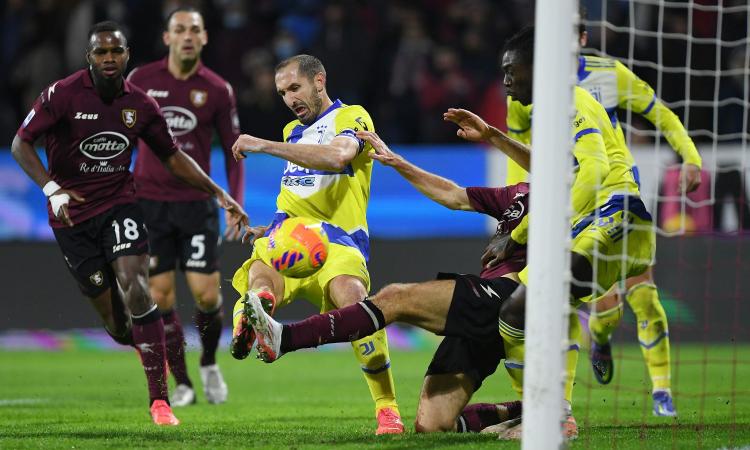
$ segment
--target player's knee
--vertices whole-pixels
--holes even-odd
[[[169,310],[173,308],[176,302],[176,297],[175,293],[173,289],[169,290],[150,288],[150,294],[153,300],[161,311],[165,311]]]
[[[629,290],[627,294],[627,299],[636,316],[645,315],[655,315],[662,308],[658,300],[657,289],[655,285],[651,283],[640,283]]]
[[[518,329],[523,329],[525,322],[525,288],[523,285],[519,285],[517,289],[513,293],[510,298],[503,302],[500,308],[499,315],[500,319],[508,325]]]
[[[435,417],[425,418],[427,417],[416,417],[414,424],[415,432],[420,433],[431,433],[453,431],[455,424],[455,420],[451,421],[447,420],[441,420]]]
[[[575,253],[571,253],[571,268],[572,278],[570,288],[570,294],[576,299],[581,299],[592,295],[593,289],[592,290],[593,270],[591,264],[585,256]]]
[[[408,301],[405,301],[408,297],[411,284],[398,283],[394,283],[385,286],[377,293],[373,300],[379,305],[384,312],[387,311],[390,316],[396,321],[410,315],[409,307],[410,305]]]

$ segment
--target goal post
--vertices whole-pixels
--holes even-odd
[[[529,276],[526,302],[524,384],[524,422],[521,445],[525,449],[550,449],[563,447],[564,443],[562,432],[564,355],[567,349],[568,307],[569,292],[570,192],[573,159],[572,152],[571,124],[574,116],[573,89],[576,83],[575,73],[577,53],[577,0],[537,0],[536,5],[533,88],[534,122],[532,133],[533,150],[531,158],[532,170],[530,175],[531,193],[528,258]]]

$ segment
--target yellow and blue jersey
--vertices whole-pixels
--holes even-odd
[[[640,194],[633,169],[634,161],[630,152],[623,142],[618,140],[610,119],[603,107],[585,89],[574,87],[574,100],[576,112],[571,128],[574,143],[573,150],[575,179],[571,188],[571,201],[573,208],[571,223],[574,226],[598,208],[603,208],[612,198],[638,198]],[[520,243],[526,243],[527,220],[512,232],[513,239]]]
[[[277,198],[277,213],[270,228],[287,217],[308,217],[322,222],[331,242],[357,248],[367,260],[369,256],[369,240],[366,213],[370,192],[372,161],[366,154],[370,149],[370,145],[356,137],[356,131],[361,130],[375,131],[372,121],[366,110],[358,105],[346,105],[337,99],[315,122],[305,126],[298,120],[292,121],[283,129],[284,142],[306,144],[329,144],[335,137],[344,136],[356,140],[360,151],[342,172],[334,172],[306,168],[287,161],[280,183],[280,192]]]
[[[577,77],[578,85],[588,91],[605,109],[609,117],[619,146],[627,146],[622,128],[617,116],[617,108],[627,109],[641,115],[657,127],[677,153],[682,157],[684,162],[701,167],[702,160],[693,142],[677,116],[656,97],[654,90],[619,61],[607,58],[586,55],[579,57]],[[508,97],[508,104],[506,121],[509,135],[522,143],[531,144],[531,123],[532,111],[531,105],[525,106]],[[528,179],[527,172],[508,158],[506,184],[514,184]],[[638,167],[633,165],[633,171],[638,182]]]

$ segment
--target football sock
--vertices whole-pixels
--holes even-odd
[[[524,357],[524,331],[516,328],[509,325],[501,319],[500,322],[500,333],[502,337],[506,355],[505,364],[506,369],[511,379],[511,385],[521,399],[523,396],[523,379]]]
[[[150,400],[148,404],[152,404],[154,400],[163,400],[168,402],[167,367],[164,330],[163,320],[155,304],[148,312],[139,316],[132,316],[133,328],[133,336],[136,349],[140,357],[147,379]]]
[[[668,326],[666,314],[659,300],[658,293],[655,285],[647,283],[641,283],[630,289],[626,297],[637,319],[637,333],[642,352],[651,378],[654,391],[669,390],[671,385],[670,374],[670,348]]]
[[[174,377],[177,384],[184,384],[192,387],[192,384],[187,373],[185,355],[185,339],[183,329],[178,315],[173,308],[169,310],[161,312],[164,330],[166,352],[169,368]]]
[[[521,401],[514,401],[510,402],[504,402],[499,404],[489,403],[478,403],[467,405],[457,419],[456,423],[457,432],[479,432],[485,428],[513,418],[520,417],[521,413],[522,405]],[[498,409],[499,405],[504,407],[507,411],[507,416],[501,419]]]
[[[359,362],[372,397],[375,403],[376,414],[380,409],[388,407],[398,412],[398,406],[395,397],[395,386],[390,364],[387,335],[385,329],[380,329],[365,338],[352,342],[354,353]]]
[[[363,336],[369,336],[386,325],[382,312],[370,300],[366,299],[359,303],[311,317],[305,320],[283,326],[280,350],[284,353],[304,348],[316,347],[324,344],[338,342],[348,342],[356,340]]]
[[[590,311],[589,324],[589,329],[591,334],[592,340],[598,344],[605,344],[609,342],[612,334],[619,324],[623,315],[623,306],[621,302],[615,307],[604,311],[598,312],[594,310]]]
[[[569,345],[566,354],[564,393],[565,400],[572,405],[572,397],[573,387],[575,383],[576,370],[578,361],[580,344],[581,328],[577,313],[574,309],[569,316],[568,341]]]
[[[221,335],[224,315],[221,300],[215,309],[211,311],[202,311],[196,308],[195,319],[195,324],[199,334],[202,346],[202,351],[200,359],[200,366],[206,366],[216,364],[216,353]]]

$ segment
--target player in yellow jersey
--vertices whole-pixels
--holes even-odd
[[[296,55],[281,62],[276,68],[275,80],[278,94],[298,118],[284,127],[283,142],[274,142],[242,134],[233,146],[234,158],[241,159],[247,153],[265,153],[288,160],[281,181],[280,193],[277,198],[277,212],[270,227],[289,217],[302,216],[320,220],[330,239],[329,255],[323,268],[311,277],[300,279],[283,277],[270,266],[266,237],[256,239],[251,257],[235,273],[232,284],[242,297],[234,307],[232,354],[239,359],[246,357],[252,347],[254,335],[243,312],[243,301],[247,295],[255,295],[267,301],[270,306],[283,306],[298,298],[308,300],[324,312],[355,304],[368,295],[370,279],[366,264],[369,254],[369,242],[366,212],[369,197],[372,160],[366,155],[372,147],[355,135],[358,130],[374,130],[370,116],[362,106],[343,104],[340,100],[332,101],[326,92],[326,71],[318,59],[309,55]],[[351,342],[376,405],[377,434],[392,434],[404,431],[397,405],[385,330],[380,330],[373,335]],[[267,226],[253,232],[267,232]]]
[[[593,342],[591,356],[595,377],[602,385],[611,382],[614,371],[610,342],[611,334],[620,322],[623,312],[622,297],[628,301],[637,319],[639,343],[651,377],[653,392],[653,414],[659,416],[676,416],[671,394],[670,344],[666,314],[659,300],[657,289],[653,279],[653,271],[651,266],[645,274],[625,280],[624,291],[613,289],[592,305],[589,326]],[[626,109],[641,115],[652,123],[666,138],[676,153],[681,156],[683,163],[681,182],[684,192],[692,192],[700,186],[702,160],[693,142],[677,116],[657,98],[652,88],[621,63],[613,59],[581,55],[578,64],[578,85],[589,91],[605,108],[615,129],[615,134],[621,145],[626,146],[623,131],[617,116],[617,108]],[[531,105],[524,106],[509,97],[507,123],[510,135],[524,143],[530,143]],[[517,164],[508,158],[507,182],[514,183],[526,180],[528,174]],[[579,30],[580,46],[585,47],[587,42],[586,26],[580,25]],[[638,182],[638,169],[634,165],[633,170]]]
[[[604,108],[584,89],[575,88],[574,95],[576,114],[571,127],[574,144],[573,150],[575,178],[571,190],[571,201],[573,206],[571,268],[574,280],[570,292],[573,303],[598,298],[620,279],[643,273],[651,262],[655,239],[650,215],[640,199],[640,193],[632,170],[633,160],[627,148],[618,144],[613,126]],[[527,27],[506,42],[502,60],[506,92],[523,105],[530,108],[532,97],[534,27]],[[486,141],[502,150],[528,170],[530,162],[528,148],[493,127],[488,126],[481,118],[465,110],[449,110],[444,117],[460,126],[457,135],[471,141]],[[505,341],[507,357],[523,365],[525,287],[521,285],[501,309],[500,320],[501,333]],[[528,217],[513,231],[507,245],[499,252],[498,259],[502,260],[518,244],[526,244]],[[574,364],[566,380],[566,400],[570,403],[574,373]],[[526,284],[528,267],[518,274],[522,282]],[[522,378],[518,377],[516,381],[520,390]],[[626,253],[629,258],[619,258]]]

